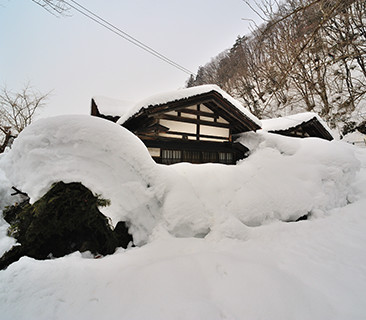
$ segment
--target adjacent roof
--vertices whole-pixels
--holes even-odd
[[[138,103],[118,120],[117,124],[124,124],[128,120],[134,116],[137,116],[142,113],[147,109],[152,108],[170,103],[187,100],[196,97],[210,93],[214,93],[219,96],[226,101],[226,103],[232,107],[237,113],[253,122],[257,130],[261,127],[261,121],[253,115],[237,100],[232,97],[224,91],[215,85],[203,85],[201,86],[187,88],[165,93],[156,95],[143,100]]]
[[[133,102],[124,100],[119,100],[103,96],[95,96],[91,98],[94,102],[100,114],[112,116],[116,116],[120,117],[128,111],[134,104]]]
[[[262,124],[262,130],[269,132],[274,132],[278,133],[293,130],[310,123],[314,124],[323,136],[323,138],[330,140],[334,139],[332,132],[324,120],[319,117],[316,113],[311,112],[307,112],[271,119],[261,120]]]
[[[357,130],[353,131],[354,132],[349,133],[342,138],[342,141],[344,141],[352,144],[361,146],[365,147],[366,145],[366,134],[364,134]]]

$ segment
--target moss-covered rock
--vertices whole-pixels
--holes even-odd
[[[88,189],[80,183],[68,183],[58,182],[40,199],[32,205],[25,203],[4,210],[4,218],[10,225],[8,233],[18,240],[19,245],[15,246],[0,258],[0,269],[6,268],[10,264],[25,255],[38,259],[45,259],[49,257],[60,257],[75,251],[90,251],[94,254],[112,254],[117,247],[127,247],[132,238],[128,231],[124,222],[119,222],[115,230],[112,230],[108,219],[98,210],[98,206],[108,205],[109,201],[96,196]]]

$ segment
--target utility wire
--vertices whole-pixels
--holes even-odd
[[[146,45],[140,41],[130,35],[91,11],[77,2],[73,0],[64,1],[66,0],[62,1],[69,6],[83,15],[97,23],[117,35],[133,44],[165,62],[185,73],[190,75],[194,75],[194,72],[193,72],[170,59],[165,56],[152,48]]]

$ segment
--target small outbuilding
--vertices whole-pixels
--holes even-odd
[[[262,124],[262,129],[265,131],[291,137],[297,137],[301,138],[310,137],[315,137],[327,140],[333,140],[334,138],[330,128],[328,126],[316,113],[308,112],[304,113],[300,113],[273,119],[261,120]]]
[[[357,129],[355,129],[355,130],[349,133],[342,138],[342,141],[344,141],[354,145],[362,147],[366,147],[366,134],[364,133],[363,133]]]
[[[179,90],[151,97],[139,103],[132,109],[121,117],[117,122],[135,134],[144,142],[156,163],[169,164],[180,162],[203,163],[211,162],[215,163],[234,164],[240,159],[244,158],[248,150],[243,144],[233,142],[233,135],[248,131],[255,131],[261,128],[261,122],[246,109],[239,102],[215,85],[205,85]]]

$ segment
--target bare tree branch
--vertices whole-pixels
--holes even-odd
[[[248,1],[250,0],[242,0],[253,12],[257,14],[257,15],[261,20],[269,22],[268,21],[266,16],[265,18],[265,15],[260,14],[260,12]],[[259,5],[256,2],[257,6]]]
[[[366,11],[366,2],[362,0],[260,0],[264,5],[262,9],[256,9],[261,17],[270,22],[260,25],[250,36],[240,37],[224,57],[217,57],[200,69],[200,78],[190,80],[191,85],[210,83],[216,83],[229,93],[243,102],[250,111],[260,118],[280,116],[297,112],[310,111],[319,113],[331,126],[341,128],[347,121],[357,123],[366,119],[364,104],[366,97],[366,25],[365,17]],[[270,4],[277,10],[270,9]]]
[[[11,138],[18,134],[27,126],[31,123],[37,110],[44,105],[46,100],[50,93],[43,94],[33,89],[28,82],[19,92],[14,92],[10,90],[5,86],[0,89],[0,153],[4,151]]]

